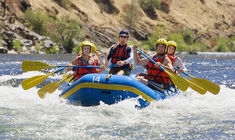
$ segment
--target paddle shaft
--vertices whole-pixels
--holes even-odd
[[[53,74],[57,73],[65,69],[63,68],[58,70],[54,72],[53,73]]]
[[[75,67],[78,68],[76,67],[83,68],[100,68],[100,66],[72,66],[63,65],[59,66],[52,66],[55,67]]]
[[[152,59],[149,57],[144,53],[138,49],[136,50],[139,52],[147,58],[153,63],[156,64],[156,62]],[[158,67],[159,67],[164,71],[166,71],[163,67],[159,65]]]

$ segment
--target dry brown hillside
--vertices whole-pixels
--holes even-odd
[[[164,24],[169,30],[177,30],[178,28],[187,27],[193,30],[198,40],[203,41],[208,41],[214,36],[230,36],[235,35],[235,0],[161,0],[161,8],[146,12],[139,5],[137,0],[134,1],[137,5],[140,12],[136,26],[130,30],[131,34],[131,40],[146,40],[151,33],[153,33],[155,26],[159,24]],[[19,17],[23,15],[24,7],[30,7],[35,10],[40,10],[52,13],[59,17],[64,16],[68,16],[77,20],[78,20],[82,27],[84,37],[94,42],[98,45],[107,47],[116,41],[117,35],[120,30],[128,28],[124,20],[124,16],[127,14],[125,10],[128,4],[132,4],[133,0],[68,0],[65,3],[64,0],[4,0],[8,2],[8,13],[15,14]]]

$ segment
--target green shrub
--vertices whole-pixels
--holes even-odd
[[[20,53],[22,50],[22,48],[20,40],[13,40],[13,48],[16,52]]]
[[[226,52],[231,51],[230,48],[232,49],[232,46],[233,48],[231,41],[232,43],[232,41],[225,37],[221,37],[216,39],[217,41],[216,40],[216,45],[214,49],[216,50],[214,51],[221,52]]]
[[[183,38],[186,44],[191,45],[193,44],[194,38],[192,31],[189,29],[184,29],[183,32]]]
[[[97,46],[96,49],[96,51],[101,51],[103,47],[101,46]]]
[[[25,13],[24,14],[26,22],[27,22],[32,29],[32,30],[41,35],[47,35],[48,31],[47,32],[47,27],[49,22],[52,21],[52,17],[51,19],[48,14],[44,12],[38,11],[34,11],[29,8],[25,11]]]
[[[150,36],[148,40],[142,42],[141,45],[143,48],[153,50],[151,51],[155,50],[156,41],[160,38],[164,38],[164,36],[166,36],[168,31],[167,30],[165,26],[161,24],[159,26],[158,24],[155,28],[155,32]]]
[[[229,39],[232,41],[235,41],[235,36],[233,36]]]
[[[159,9],[160,8],[161,0],[139,0],[139,2],[140,6],[144,9],[151,9],[154,8],[152,9],[156,8]]]
[[[58,53],[59,49],[57,45],[56,47],[55,45],[50,48],[51,49],[46,50],[46,54],[47,53],[53,54],[51,53],[55,54]]]
[[[191,45],[189,45],[189,52],[194,52],[192,53],[199,52],[203,52],[208,51],[208,50],[205,44],[199,43],[201,42],[197,42]]]
[[[54,27],[49,29],[49,34],[50,38],[54,41],[62,44],[66,51],[70,53],[72,52],[74,47],[76,47],[76,45],[73,40],[80,40],[81,38],[81,29],[79,24],[76,20],[70,19],[67,17],[63,17],[60,19],[55,21],[55,23],[51,24],[51,27]]]
[[[167,41],[168,40],[172,40],[176,42],[177,44],[177,51],[181,52],[182,51],[189,51],[190,50],[189,47],[190,49],[189,45],[186,44],[183,38],[183,37],[182,33],[178,32],[173,32],[169,33]]]
[[[132,41],[128,40],[127,44],[130,46],[135,45],[133,44],[137,44],[137,42],[136,41]]]
[[[77,46],[73,48],[73,53],[80,53],[80,46]]]
[[[36,52],[39,52],[41,49],[40,45],[36,44],[38,45],[35,45],[35,48]]]

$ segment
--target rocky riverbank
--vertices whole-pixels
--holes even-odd
[[[45,53],[45,50],[47,50],[53,47],[53,46],[57,46],[59,50],[60,53],[63,53],[64,51],[63,47],[61,45],[54,42],[50,40],[50,38],[43,36],[29,30],[25,25],[18,21],[23,19],[17,19],[17,17],[6,17],[4,18],[0,18],[1,26],[2,26],[0,34],[1,34],[0,53],[18,53],[14,47],[14,40],[19,40],[22,48],[21,49],[20,53]],[[40,47],[40,50],[38,47],[36,50],[35,46]]]
[[[53,49],[57,49],[59,53],[64,53],[65,51],[64,47],[60,44],[54,42],[48,37],[40,35],[32,31],[32,30],[24,18],[24,13],[27,8],[37,11],[38,10],[47,13],[55,19],[59,19],[64,16],[77,20],[82,31],[81,40],[86,39],[101,47],[108,48],[115,42],[117,42],[117,36],[119,31],[123,29],[128,29],[130,33],[130,41],[140,43],[143,41],[151,39],[151,35],[157,32],[156,27],[163,27],[165,30],[160,33],[160,35],[154,38],[161,37],[168,38],[170,33],[179,31],[185,28],[189,29],[192,33],[191,38],[192,43],[202,42],[207,50],[203,51],[215,51],[215,46],[218,45],[217,38],[224,37],[231,39],[235,36],[235,20],[234,16],[235,8],[235,0],[224,0],[226,1],[212,0],[158,0],[158,6],[154,7],[152,5],[148,6],[144,5],[145,0],[128,0],[124,1],[112,0],[86,0],[86,2],[83,0],[0,0],[0,53],[44,53],[48,50]],[[196,46],[195,48],[196,52],[199,45],[185,44],[192,47]],[[227,51],[229,49],[220,49],[223,51]],[[184,40],[191,36],[185,36]],[[16,43],[21,46],[15,47]],[[74,42],[79,44],[79,40]],[[136,11],[133,13],[129,12],[131,11]],[[180,41],[177,40],[181,46]]]

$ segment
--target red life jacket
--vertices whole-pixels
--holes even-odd
[[[112,52],[113,50],[113,55],[111,61],[112,64],[116,64],[118,60],[119,62],[121,60],[122,61],[127,59],[128,57],[127,48],[129,47],[126,45],[122,47],[120,47],[117,45],[113,48]]]
[[[168,56],[172,63],[172,66],[174,64],[175,60],[177,57],[176,55],[168,55]]]
[[[86,74],[91,73],[97,73],[97,68],[75,68],[74,72],[76,73],[74,75],[75,81],[80,78]],[[87,65],[92,66],[98,66],[98,60],[91,56],[89,60],[89,64],[88,64],[83,60],[81,56],[78,56],[76,59],[77,65],[82,66],[89,66]]]
[[[147,67],[147,77],[146,77],[147,79],[155,82],[161,84],[162,82],[165,86],[166,85],[170,83],[170,78],[161,68],[154,66],[154,64],[150,61],[149,60]],[[168,57],[165,55],[159,57],[155,55],[153,58],[153,59],[155,62],[159,62],[162,63],[165,57]]]

